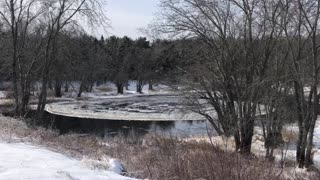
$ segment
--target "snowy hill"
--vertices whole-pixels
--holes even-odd
[[[97,180],[101,179],[106,180],[127,180],[132,179],[120,175],[111,170],[117,169],[117,164],[110,164],[110,170],[98,170],[92,169],[87,166],[79,161],[68,157],[58,153],[47,150],[47,149],[23,143],[0,143],[0,179],[3,180],[30,179],[34,179],[59,180],[63,179],[70,180],[70,179],[75,180],[90,180],[92,179]],[[113,163],[114,159],[109,162]]]

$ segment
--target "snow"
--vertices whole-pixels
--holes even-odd
[[[108,170],[115,172],[119,174],[124,171],[124,169],[119,160],[115,159],[111,159],[109,160],[110,168]]]
[[[298,132],[298,128],[297,124],[288,124],[283,127],[283,132],[292,133],[292,135],[283,136],[285,142],[284,142],[283,146],[278,147],[274,151],[274,157],[277,162],[283,161],[290,162],[295,162],[296,158],[296,144]],[[189,137],[184,139],[187,141],[199,141],[197,142],[204,141],[211,142],[215,145],[219,147],[223,150],[232,152],[235,148],[233,136],[228,138],[223,136],[210,136],[210,135],[206,137]],[[266,150],[264,146],[264,139],[262,133],[262,128],[255,125],[254,129],[254,133],[251,150],[254,155],[261,158],[265,156]],[[314,166],[320,170],[320,117],[316,124],[314,133],[313,150],[312,149]]]
[[[6,92],[4,91],[0,91],[0,99],[2,99],[6,98]]]
[[[96,97],[96,95],[100,96],[101,94],[111,96],[109,95],[116,96],[136,95],[140,95],[141,94],[136,92],[136,81],[132,80],[131,79],[128,83],[128,91],[125,87],[124,92],[125,93],[121,95],[117,94],[117,89],[114,83],[110,82],[107,82],[98,86],[95,85],[93,88],[93,93],[84,92],[82,93],[82,97]],[[142,90],[143,94],[162,94],[173,93],[172,88],[163,84],[156,84],[154,85],[153,86],[154,90],[150,90],[148,89],[148,85],[143,86]],[[77,82],[73,82],[70,89],[71,93],[65,93],[65,96],[72,97],[76,97],[77,94],[80,86],[81,85]],[[106,90],[101,90],[103,89],[108,89]]]
[[[132,178],[130,178],[119,175],[122,169],[121,163],[117,160],[109,159],[109,170],[101,170],[97,169],[89,168],[80,161],[63,155],[55,152],[50,151],[44,148],[39,147],[23,143],[0,143],[0,180],[5,179],[5,180],[28,179],[45,179],[49,180],[62,179],[86,179],[84,180],[93,179],[98,180],[107,179],[128,180]]]
[[[282,160],[295,162],[296,158],[296,147],[298,131],[298,127],[296,123],[292,124],[285,125],[282,130],[292,134],[293,135],[286,135],[290,137],[283,136],[285,143],[283,147],[280,147],[275,150],[275,159],[278,161]],[[316,124],[314,133],[313,144],[313,151],[312,149],[313,156],[313,160],[315,167],[320,168],[320,118],[318,118]],[[263,141],[259,142],[261,143],[253,142],[252,147],[254,153],[258,155],[259,154],[263,156],[265,153],[265,149],[263,143]],[[260,134],[261,137],[262,130],[257,127],[255,127],[255,131]]]

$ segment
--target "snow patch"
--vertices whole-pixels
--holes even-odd
[[[109,170],[93,169],[87,167],[82,164],[81,161],[71,158],[55,152],[53,152],[43,148],[23,143],[0,143],[0,180],[5,179],[5,180],[26,179],[45,179],[56,180],[65,179],[93,179],[97,180],[101,179],[107,179],[128,180],[132,178],[125,177],[118,174],[114,171]],[[112,170],[117,170],[114,162],[109,160],[108,165],[109,168],[113,168]]]
[[[106,170],[114,172],[118,174],[123,174],[125,171],[125,169],[119,160],[113,158],[109,158],[109,157],[104,156],[98,159],[99,160],[94,160],[87,157],[84,157],[81,161],[82,164],[87,167],[91,169],[104,170]]]
[[[125,172],[125,170],[123,166],[122,165],[119,160],[115,159],[109,159],[109,164],[110,166],[108,170],[111,171],[115,172],[116,173],[120,174],[124,172]]]

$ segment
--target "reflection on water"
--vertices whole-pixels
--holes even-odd
[[[133,136],[139,137],[143,136],[147,134],[156,134],[175,137],[183,137],[204,136],[208,135],[208,132],[213,135],[214,133],[212,129],[208,127],[207,121],[137,121],[115,120],[88,119],[83,118],[70,117],[46,113],[45,122],[49,123],[46,125],[52,124],[54,128],[58,129],[62,134],[71,132],[82,133],[94,134],[103,137],[113,137],[119,135],[126,137]]]

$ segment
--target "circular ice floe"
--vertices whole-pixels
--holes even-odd
[[[96,119],[119,120],[152,121],[164,121],[187,120],[203,120],[204,118],[200,115],[189,110],[188,108],[178,96],[160,95],[153,96],[149,95],[144,96],[136,96],[124,97],[120,98],[118,97],[100,98],[102,99],[93,98],[88,100],[78,101],[60,102],[48,104],[46,107],[46,111],[52,114],[72,117],[85,118]]]

